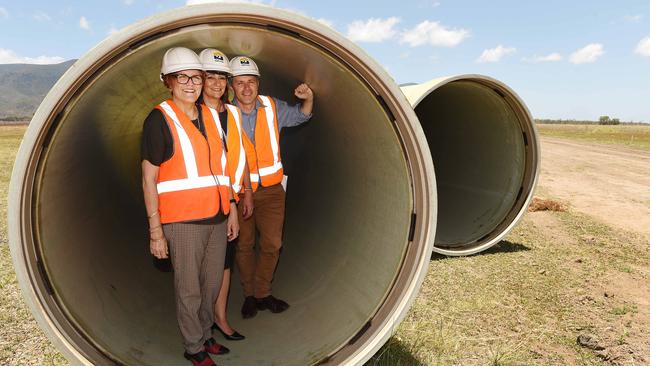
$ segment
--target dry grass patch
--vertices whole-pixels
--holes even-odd
[[[550,211],[563,212],[567,210],[567,205],[557,200],[540,198],[538,197],[534,197],[531,203],[528,208],[528,212],[545,211]]]
[[[622,145],[630,147],[645,149],[650,149],[650,125],[581,125],[559,124],[537,124],[536,127],[542,136],[550,136],[584,140],[607,144]]]

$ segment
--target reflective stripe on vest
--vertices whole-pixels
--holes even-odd
[[[242,187],[243,173],[245,165],[245,153],[243,149],[241,137],[241,125],[239,112],[237,108],[233,106],[227,105],[228,111],[227,123],[229,132],[227,134],[223,131],[218,112],[214,108],[208,107],[213,118],[218,128],[220,136],[226,142],[228,150],[227,155],[228,164],[230,168],[228,172],[231,179],[232,187],[235,193],[239,193]]]
[[[212,118],[206,118],[206,138],[196,129],[189,134],[187,128],[194,128],[189,119],[183,123],[179,118],[171,101],[165,101],[158,106],[165,116],[171,132],[176,152],[172,154],[171,158],[160,166],[157,187],[159,198],[159,205],[162,223],[188,221],[210,217],[218,214],[220,208],[227,215],[230,206],[228,202],[230,187],[230,178],[224,174],[227,168],[227,159],[217,135],[223,133],[219,127]],[[206,152],[206,147],[208,154],[197,159],[196,152]],[[214,154],[221,154],[210,159],[210,149],[214,150]],[[210,113],[204,108],[204,115]]]
[[[270,97],[259,95],[258,97],[263,105],[265,121],[260,121],[260,114],[258,110],[258,120],[255,122],[265,123],[265,128],[261,128],[260,124],[258,123],[256,127],[256,150],[259,179],[264,186],[268,186],[280,183],[282,179],[283,168],[281,158],[279,144],[279,132],[278,125],[273,103]],[[268,144],[270,151],[260,147],[260,141],[263,137]]]
[[[221,185],[228,186],[230,183],[230,177],[221,175],[215,175],[213,176],[194,177],[190,179],[183,179],[167,181],[158,183],[157,188],[159,194],[163,193],[194,189],[216,186],[215,178]]]
[[[232,187],[237,193],[241,192],[244,175],[244,168],[246,165],[246,151],[244,151],[244,144],[241,136],[242,132],[241,123],[241,113],[238,108],[229,104],[225,104],[228,111],[231,116],[237,130],[236,142],[237,144],[236,151],[233,151],[233,155],[238,154],[237,165],[233,179]],[[232,151],[230,145],[228,145],[228,152]],[[232,131],[231,126],[230,125],[228,131]]]

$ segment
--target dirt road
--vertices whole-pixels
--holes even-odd
[[[650,238],[650,151],[549,137],[541,137],[542,163],[539,185],[538,195],[558,198],[568,203],[574,210],[587,214],[613,226],[643,234]]]
[[[591,333],[595,334],[604,350],[595,352],[600,359],[611,365],[633,365],[650,364],[650,343],[648,333],[650,326],[650,287],[648,281],[650,270],[647,259],[650,237],[650,151],[545,136],[541,138],[542,152],[542,164],[537,195],[560,199],[569,205],[573,211],[584,213],[607,225],[641,235],[635,245],[639,248],[638,261],[624,259],[622,264],[601,274],[589,272],[591,277],[585,277],[583,297],[579,297],[577,309],[586,308],[594,315],[585,322]],[[557,217],[551,214],[530,215],[531,220],[544,232],[553,234],[559,244],[568,245],[576,235],[558,225]],[[591,246],[585,260],[595,260],[590,256],[599,248],[604,256],[598,261],[615,262],[623,257],[619,252],[616,244],[611,247],[603,246],[603,238],[589,234],[585,245]],[[577,271],[572,275],[579,276],[581,272]],[[585,364],[576,360],[573,364]]]

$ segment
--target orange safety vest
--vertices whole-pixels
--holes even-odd
[[[172,136],[174,150],[171,158],[160,165],[158,176],[157,186],[161,223],[168,223],[189,221],[213,217],[217,215],[220,209],[225,214],[229,214],[230,178],[223,173],[228,171],[226,154],[222,146],[221,134],[221,126],[215,122],[208,107],[201,106],[205,124],[206,139],[183,112],[174,104],[172,100],[168,100],[155,107],[163,113]]]
[[[249,174],[251,183],[252,190],[256,191],[259,185],[259,176],[257,166],[257,157],[254,145],[245,132],[242,135],[242,140],[245,152],[249,170]]]
[[[263,107],[257,109],[257,115],[255,131],[255,155],[254,157],[255,163],[251,164],[249,159],[249,169],[251,172],[251,182],[255,191],[258,185],[269,186],[281,183],[283,176],[283,167],[281,161],[279,138],[279,131],[277,119],[277,111],[275,103],[271,97],[259,95],[258,97]]]
[[[243,176],[246,163],[246,153],[243,141],[242,142],[241,111],[233,105],[225,104],[227,112],[227,127],[226,142],[227,150],[228,172],[233,190],[234,198],[239,201],[238,195],[243,189]],[[222,130],[218,112],[214,108],[209,108],[212,117],[216,122],[222,137],[224,132]]]

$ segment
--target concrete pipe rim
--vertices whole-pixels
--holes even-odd
[[[74,364],[95,364],[93,357],[98,353],[106,355],[106,350],[99,350],[93,342],[77,332],[61,310],[57,308],[53,289],[49,288],[36,244],[39,239],[34,237],[32,206],[34,183],[39,173],[36,169],[43,150],[56,132],[57,117],[64,111],[69,101],[107,65],[161,35],[173,31],[207,23],[235,22],[255,26],[268,27],[271,31],[284,32],[316,45],[344,62],[360,76],[385,104],[386,109],[394,116],[394,125],[409,167],[414,213],[418,217],[412,224],[412,240],[402,262],[402,267],[389,292],[373,319],[382,319],[372,323],[358,334],[350,337],[355,343],[354,349],[343,344],[320,364],[340,364],[359,365],[366,361],[387,341],[414,301],[427,270],[436,226],[435,175],[427,144],[415,113],[393,80],[385,70],[349,40],[328,27],[298,14],[261,5],[243,4],[205,4],[183,7],[153,16],[131,25],[100,43],[75,62],[53,87],[37,110],[25,134],[14,165],[9,192],[8,221],[9,241],[17,277],[25,298],[36,320],[56,347]]]
[[[479,74],[460,74],[435,79],[419,84],[411,84],[401,87],[414,109],[430,95],[438,89],[455,82],[470,82],[479,84],[492,89],[504,98],[517,117],[521,129],[525,136],[526,152],[526,161],[524,169],[524,179],[520,187],[519,195],[523,200],[518,198],[516,203],[510,210],[500,225],[475,242],[466,243],[459,247],[448,248],[434,244],[432,252],[447,256],[466,256],[476,254],[484,251],[499,243],[504,237],[510,233],[523,217],[533,197],[541,166],[541,148],[536,127],[531,113],[521,97],[506,84],[494,78]]]

